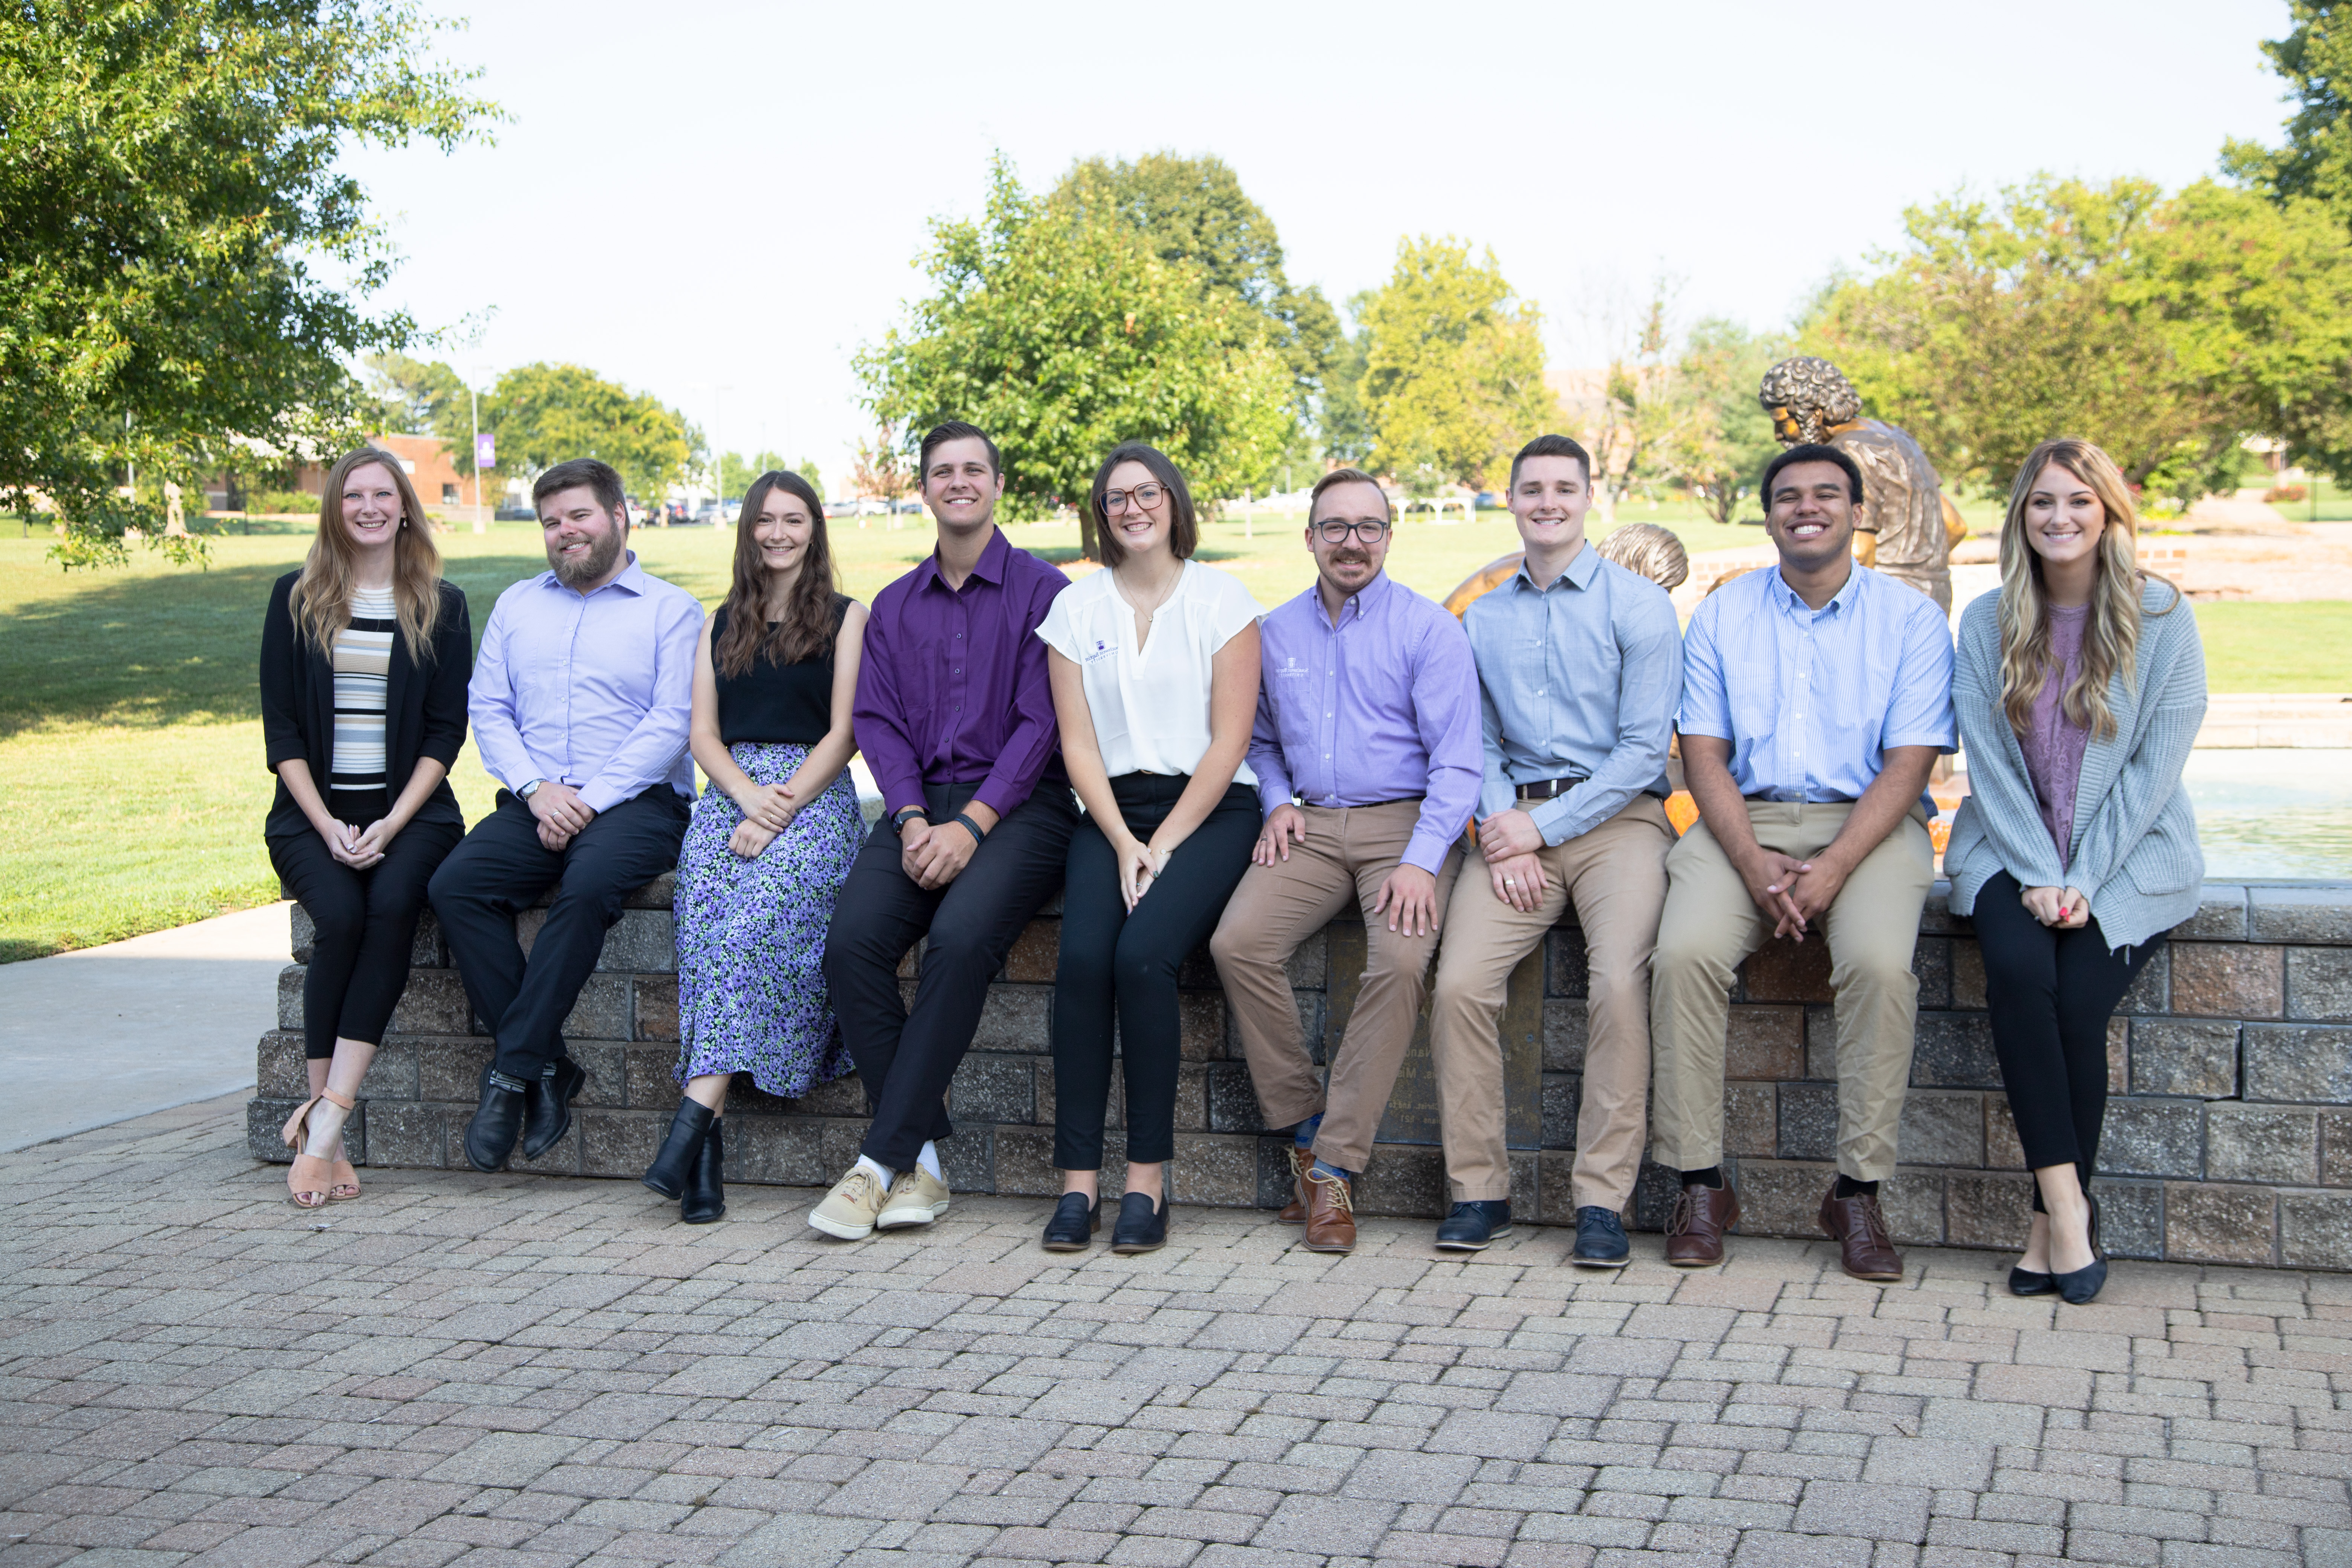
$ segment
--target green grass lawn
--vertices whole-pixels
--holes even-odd
[[[67,575],[43,558],[48,542],[38,531],[13,537],[0,525],[0,790],[9,830],[0,836],[0,962],[110,941],[275,899],[276,886],[259,835],[274,783],[264,768],[254,661],[269,584],[299,563],[309,535],[282,531],[215,539],[208,570],[180,570],[142,554],[124,571]],[[2214,690],[2352,689],[2352,605],[2201,605]],[[1299,515],[1205,525],[1200,556],[1235,573],[1269,608],[1301,591],[1313,580]],[[1434,597],[1518,543],[1507,513],[1482,513],[1471,524],[1406,521],[1389,558],[1398,578]],[[545,566],[537,528],[524,522],[443,536],[448,575],[468,593],[478,635],[499,590]],[[918,562],[930,546],[927,519],[834,522],[832,535],[847,591],[863,601]],[[732,530],[641,530],[633,541],[647,568],[715,604],[728,581]],[[1763,543],[1760,529],[1715,526],[1688,507],[1624,506],[1618,521],[1662,521],[1696,551]],[[1014,525],[1013,542],[1063,563],[1078,556],[1074,525]],[[470,821],[488,812],[494,788],[468,749],[452,779]]]

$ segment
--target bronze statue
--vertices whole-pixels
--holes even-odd
[[[1863,472],[1864,496],[1854,540],[1855,558],[1927,594],[1948,615],[1952,602],[1948,556],[1967,531],[1956,507],[1941,495],[1938,477],[1915,440],[1900,428],[1862,416],[1860,395],[1835,364],[1813,356],[1798,356],[1776,363],[1765,375],[1758,394],[1782,444],[1817,443],[1832,446],[1852,458]]]

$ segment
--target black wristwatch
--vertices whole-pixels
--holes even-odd
[[[891,819],[894,832],[903,833],[904,828],[909,819],[919,817],[929,822],[926,807],[911,805],[901,809],[893,815]]]

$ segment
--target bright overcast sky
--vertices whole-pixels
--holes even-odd
[[[870,427],[849,362],[923,286],[912,267],[933,216],[977,212],[991,150],[1003,149],[1032,188],[1047,187],[1076,157],[1173,151],[1223,156],[1280,228],[1290,277],[1339,300],[1385,278],[1401,234],[1453,233],[1493,247],[1513,285],[1545,308],[1555,363],[1588,363],[1604,351],[1611,316],[1662,273],[1678,281],[1678,322],[1714,313],[1778,326],[1822,277],[1898,241],[1901,210],[1964,184],[1988,192],[2042,171],[2097,179],[2131,173],[2175,185],[2210,172],[2226,136],[2275,140],[2284,110],[2257,44],[2287,31],[2283,0],[2011,0],[1849,6],[1817,28],[1826,6],[1696,0],[1675,4],[1391,5],[981,5],[486,0],[446,52],[486,68],[478,89],[509,112],[494,147],[363,153],[353,159],[405,258],[384,298],[435,327],[488,315],[477,342],[446,355],[481,385],[510,364],[572,360],[682,406],[725,447],[814,457],[837,484],[852,443]]]

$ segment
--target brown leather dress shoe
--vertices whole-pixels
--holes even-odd
[[[1310,1173],[1305,1179],[1307,1196],[1304,1244],[1307,1250],[1342,1254],[1351,1252],[1357,1241],[1350,1184],[1344,1177],[1318,1175]]]
[[[1902,1259],[1894,1246],[1875,1194],[1864,1194],[1839,1199],[1834,1184],[1822,1201],[1818,1218],[1825,1233],[1841,1243],[1841,1263],[1847,1275],[1864,1281],[1899,1281],[1903,1276]]]
[[[1738,1197],[1727,1180],[1720,1188],[1691,1184],[1684,1186],[1671,1211],[1665,1226],[1665,1260],[1673,1266],[1687,1268],[1712,1266],[1724,1260],[1724,1234],[1738,1221],[1740,1211]]]
[[[1294,1195],[1292,1201],[1278,1211],[1276,1217],[1279,1222],[1289,1225],[1304,1225],[1308,1211],[1305,1182],[1306,1173],[1311,1168],[1314,1157],[1311,1149],[1302,1150],[1294,1145],[1287,1151],[1294,1179]]]

